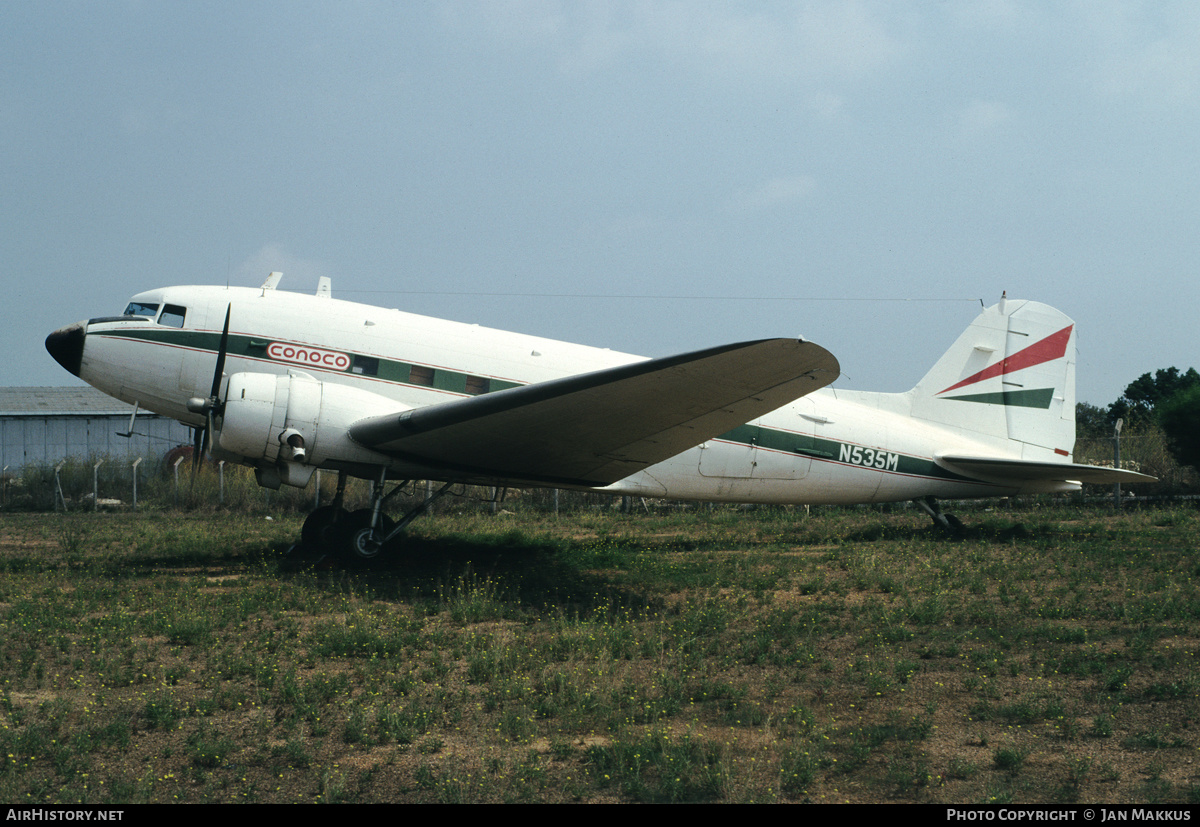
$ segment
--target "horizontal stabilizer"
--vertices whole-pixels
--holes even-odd
[[[1016,459],[942,455],[934,457],[938,464],[954,472],[991,481],[1066,481],[1086,483],[1133,483],[1154,482],[1157,478],[1132,471],[1081,464],[1034,461]]]
[[[611,484],[776,409],[834,381],[840,370],[837,360],[822,347],[802,340],[770,339],[729,345],[686,354],[643,361],[362,420],[350,427],[350,436],[358,443],[398,459],[447,470],[451,475],[591,486]]]

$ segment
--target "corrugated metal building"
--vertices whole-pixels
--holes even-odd
[[[117,435],[128,431],[132,407],[90,387],[0,387],[0,467],[7,466],[9,474],[31,463],[55,464],[63,459],[87,459],[100,456],[132,462],[139,457],[156,463],[170,448],[191,442],[191,430],[178,422],[145,412],[139,412],[134,424],[134,434],[128,438]]]

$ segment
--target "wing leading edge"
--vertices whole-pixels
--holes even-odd
[[[835,357],[821,346],[803,340],[769,339],[728,345],[680,355],[644,361],[393,414],[364,418],[349,428],[354,441],[398,459],[446,469],[458,474],[535,482],[593,486],[608,485],[765,414],[834,381],[841,370]]]

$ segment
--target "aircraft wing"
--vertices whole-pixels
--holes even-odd
[[[993,481],[1064,481],[1094,483],[1131,483],[1154,482],[1157,478],[1128,470],[1081,464],[1032,461],[1012,459],[947,455],[938,454],[935,459],[938,463],[952,471]]]
[[[358,421],[349,428],[354,441],[398,459],[446,469],[464,476],[590,486],[608,485],[776,409],[835,380],[841,370],[836,358],[822,347],[802,340],[770,339],[728,345],[675,356],[649,360]]]

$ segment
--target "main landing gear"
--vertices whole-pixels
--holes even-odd
[[[956,516],[943,513],[935,498],[931,495],[923,498],[914,499],[914,503],[928,514],[936,526],[940,528],[953,538],[961,538],[964,533],[964,526]]]
[[[315,509],[306,520],[302,528],[300,542],[291,552],[299,557],[323,560],[331,557],[350,567],[369,566],[385,556],[388,544],[395,540],[410,523],[422,514],[451,487],[452,483],[446,483],[405,514],[398,522],[383,513],[383,506],[410,481],[406,480],[394,486],[390,493],[385,493],[387,469],[383,469],[372,491],[370,507],[350,512],[343,507],[346,473],[339,473],[337,488],[333,504]]]

